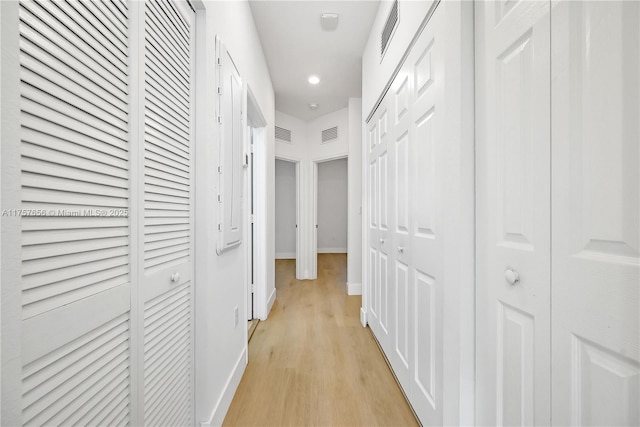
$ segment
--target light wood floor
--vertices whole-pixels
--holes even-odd
[[[267,321],[259,323],[249,345],[249,363],[224,422],[225,426],[283,426],[287,425],[358,426],[417,426],[413,415],[384,360],[368,328],[363,328],[359,322],[360,296],[347,296],[344,290],[346,274],[346,254],[320,254],[318,261],[318,279],[314,281],[299,281],[295,279],[295,260],[276,260],[276,277],[277,299]]]

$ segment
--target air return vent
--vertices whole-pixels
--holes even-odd
[[[395,0],[392,6],[381,35],[381,58],[383,57],[388,47],[395,30],[399,21],[399,7],[398,0]]]
[[[276,126],[275,127],[275,138],[282,141],[289,143],[291,143],[291,130],[290,130]]]
[[[327,143],[331,141],[336,140],[338,137],[338,127],[336,126],[322,131],[322,143]]]

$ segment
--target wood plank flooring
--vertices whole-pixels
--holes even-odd
[[[224,426],[413,426],[418,425],[411,410],[396,383],[368,328],[363,328],[359,322],[360,296],[347,296],[344,290],[346,275],[346,254],[320,254],[318,261],[318,279],[314,281],[299,281],[295,279],[295,260],[276,260],[276,277],[277,299],[267,321],[259,323],[249,345],[249,363],[225,419]]]

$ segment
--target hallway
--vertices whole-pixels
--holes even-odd
[[[260,322],[249,344],[249,362],[223,425],[369,425],[389,425],[400,426],[417,425],[412,413],[385,362],[368,328],[362,328],[358,318],[361,301],[361,296],[346,296],[344,289],[346,277],[346,254],[319,254],[318,259],[318,279],[313,281],[299,281],[295,279],[295,260],[276,260],[276,283],[278,298],[267,321]]]

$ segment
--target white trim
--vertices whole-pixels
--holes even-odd
[[[276,289],[274,288],[267,302],[267,309],[264,318],[261,318],[261,320],[266,320],[266,319],[272,308],[275,302],[276,298]]]
[[[268,314],[267,285],[267,279],[268,263],[274,260],[267,260],[267,181],[266,176],[267,172],[267,148],[266,127],[254,128],[254,155],[253,159],[254,173],[254,190],[253,194],[254,200],[254,245],[253,249],[254,269],[254,285],[255,289],[254,298],[254,318],[265,320]]]
[[[367,312],[361,306],[360,313],[360,320],[361,324],[363,327],[367,327]]]
[[[241,380],[247,364],[247,348],[245,345],[224,387],[221,395],[215,405],[211,415],[208,421],[201,421],[199,425],[202,427],[221,426],[223,422]]]
[[[362,295],[362,284],[360,283],[347,283],[347,295]]]
[[[294,252],[280,252],[275,254],[275,259],[296,259],[296,253]]]
[[[348,253],[348,249],[346,248],[317,248],[317,253],[320,254],[334,254],[332,253],[341,254],[345,253],[344,254]]]

